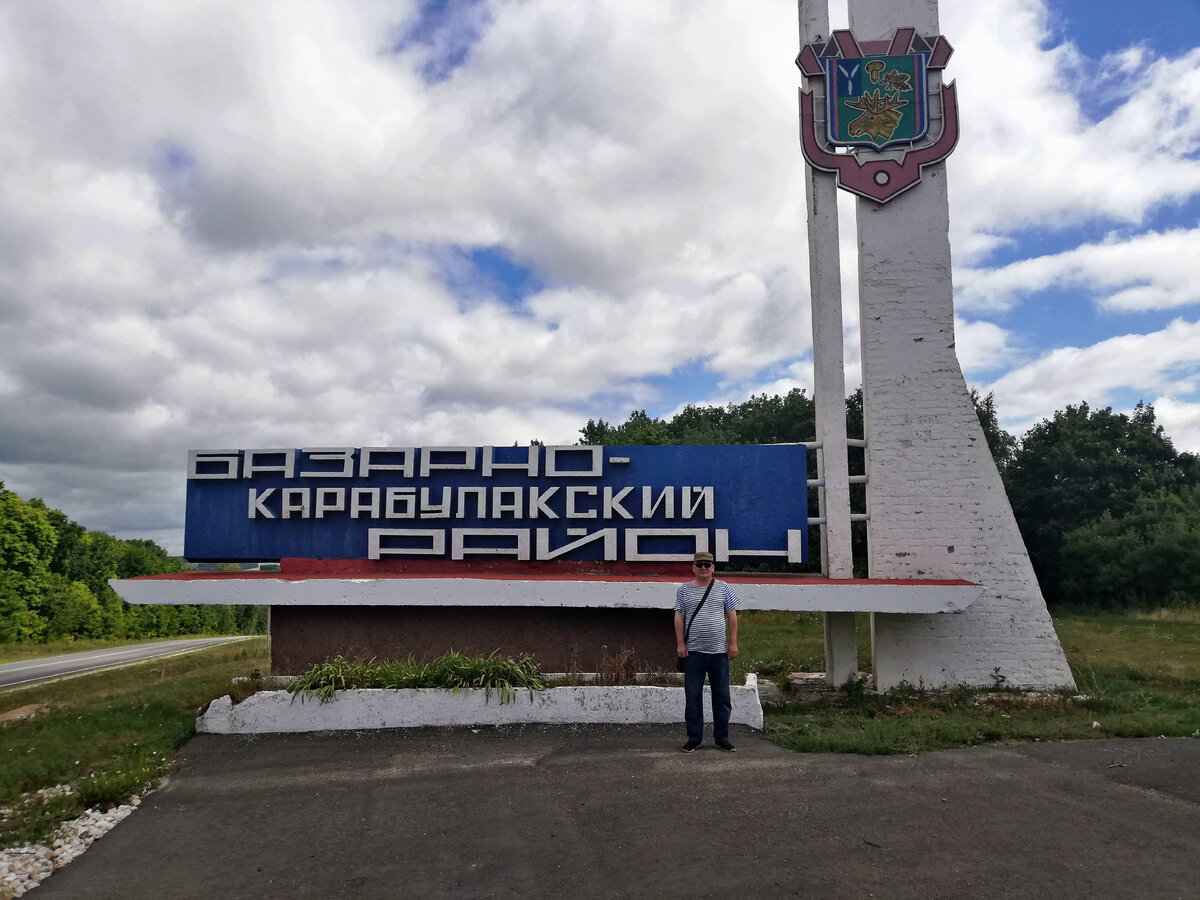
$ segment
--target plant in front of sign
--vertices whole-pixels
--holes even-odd
[[[625,647],[614,656],[609,655],[607,646],[603,646],[597,674],[597,684],[612,686],[621,685],[632,685],[638,683],[638,664],[633,650]]]
[[[429,662],[419,663],[412,657],[391,661],[350,659],[340,655],[315,665],[292,681],[287,690],[301,698],[314,696],[325,702],[334,699],[339,692],[366,689],[404,689],[441,688],[456,691],[462,689],[483,689],[488,699],[495,690],[502,703],[513,700],[517,689],[523,688],[530,691],[544,689],[546,684],[539,665],[533,657],[525,656],[518,659],[502,656],[495,652],[487,655],[465,655],[452,651]]]

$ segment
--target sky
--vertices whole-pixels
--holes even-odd
[[[14,0],[0,5],[0,482],[25,498],[38,497],[86,527],[181,550],[188,449],[574,443],[589,417],[623,422],[634,409],[668,417],[687,403],[720,405],[813,385],[802,158],[797,137],[798,31],[795,0],[171,0]],[[994,394],[1002,425],[1017,436],[1070,403],[1126,411],[1149,402],[1178,450],[1200,448],[1200,0],[1150,0],[1135,7],[1117,0],[941,0],[940,29],[956,50],[944,74],[957,83],[962,136],[948,164],[957,348],[968,384]],[[840,199],[848,387],[859,379],[852,196]],[[835,27],[847,24],[844,1],[830,10]]]

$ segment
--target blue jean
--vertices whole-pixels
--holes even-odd
[[[727,653],[713,654],[691,651],[685,659],[684,681],[685,695],[685,720],[688,741],[700,743],[703,735],[703,719],[702,694],[706,675],[711,688],[712,703],[713,737],[716,742],[728,742],[731,711],[729,658]]]

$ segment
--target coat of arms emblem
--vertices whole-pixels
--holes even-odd
[[[822,78],[824,101],[818,105],[811,90],[801,94],[802,143],[806,159],[816,168],[837,173],[838,186],[883,204],[919,182],[922,168],[947,157],[957,141],[957,108],[953,83],[931,94],[928,73],[944,67],[953,50],[943,37],[924,38],[910,28],[899,28],[890,39],[861,43],[848,31],[836,31],[826,43],[804,46],[796,63],[813,82]],[[873,158],[873,153],[902,147],[901,158]],[[941,132],[930,141],[931,119],[940,122]],[[824,129],[818,127],[818,108],[824,112]],[[853,152],[835,152],[838,147],[851,148]]]

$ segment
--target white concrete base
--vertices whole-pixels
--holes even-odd
[[[526,724],[655,724],[684,723],[684,695],[682,687],[584,685],[552,688],[531,692],[519,689],[514,699],[502,703],[494,691],[489,699],[483,690],[418,689],[345,691],[326,702],[283,691],[261,691],[235,706],[228,695],[215,700],[197,720],[197,732],[219,734],[256,734],[442,726]],[[731,723],[762,729],[763,717],[756,675],[748,674],[744,686],[731,686],[732,712]],[[708,686],[704,691],[705,722],[710,722],[711,700]]]

